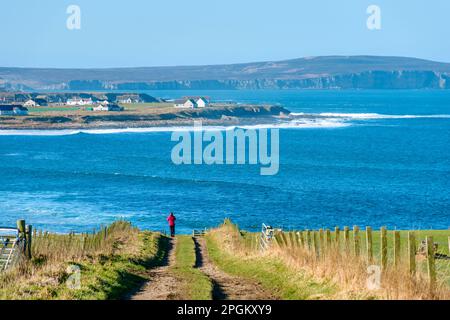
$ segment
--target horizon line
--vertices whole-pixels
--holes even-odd
[[[253,61],[230,63],[204,64],[194,64],[190,65],[186,64],[182,65],[170,65],[148,66],[124,66],[116,67],[112,66],[106,67],[16,67],[18,66],[10,67],[0,66],[0,69],[34,69],[38,70],[41,69],[64,70],[95,70],[122,69],[135,69],[158,68],[166,68],[189,67],[203,67],[218,66],[241,65],[256,63],[284,62],[296,60],[305,60],[319,58],[324,58],[337,57],[344,58],[365,57],[388,58],[400,58],[407,59],[420,60],[424,61],[445,64],[450,64],[450,62],[439,61],[430,59],[408,56],[384,55],[377,55],[359,54],[357,55],[328,55],[310,56],[306,56],[294,58],[289,58],[278,60],[267,60]]]

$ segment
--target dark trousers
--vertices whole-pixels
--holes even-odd
[[[175,235],[175,226],[170,226],[170,229],[171,237],[174,237]]]

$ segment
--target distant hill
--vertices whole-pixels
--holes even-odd
[[[450,89],[450,64],[414,58],[373,56],[323,56],[277,61],[221,65],[189,66],[96,69],[10,68],[0,68],[0,87],[6,90],[60,90],[64,89],[75,90],[130,90],[163,89],[284,89],[292,88],[305,89],[333,88],[338,89],[419,89],[423,88]]]

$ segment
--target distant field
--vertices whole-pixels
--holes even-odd
[[[57,106],[35,107],[28,108],[30,116],[31,115],[79,115],[77,114],[84,115],[88,112],[90,114],[94,112],[90,109],[96,105],[86,106],[65,106]],[[146,113],[150,111],[156,110],[161,111],[164,109],[173,109],[173,103],[139,103],[135,104],[118,104],[125,108],[124,112],[131,112]],[[103,111],[98,112],[104,114],[109,112]]]

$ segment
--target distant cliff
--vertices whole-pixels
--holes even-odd
[[[49,69],[27,68],[0,68],[0,89],[10,90],[133,90],[200,89],[198,90],[233,89],[241,90],[250,89],[450,89],[450,64],[420,59],[399,57],[359,56],[328,56],[326,57],[312,57],[282,61],[249,63],[226,65],[165,67],[124,68],[102,69]]]

